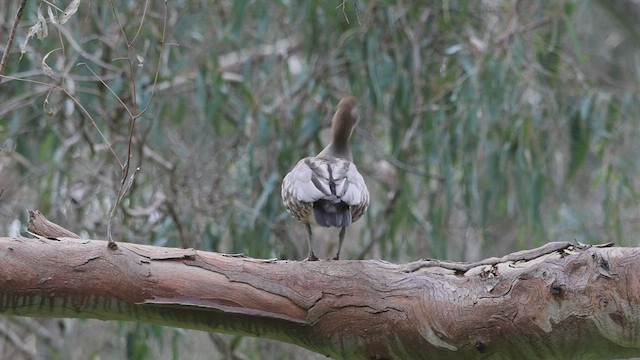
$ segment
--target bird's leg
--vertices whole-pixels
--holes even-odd
[[[307,234],[307,238],[309,253],[308,257],[304,260],[311,261],[317,261],[318,259],[316,255],[314,253],[312,249],[312,232],[310,224],[305,224],[306,226]]]
[[[341,248],[343,242],[346,229],[346,227],[342,227],[339,234],[339,240],[338,249],[336,254],[333,260],[339,260],[339,256]]]

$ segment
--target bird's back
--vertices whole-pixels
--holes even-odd
[[[322,226],[346,227],[361,217],[369,203],[369,194],[363,179],[354,164],[349,161],[338,158],[309,157],[300,160],[292,170],[285,176],[282,186],[282,198],[286,209],[295,219],[304,223],[315,224]]]

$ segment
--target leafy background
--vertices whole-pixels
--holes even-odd
[[[345,259],[379,258],[397,263],[428,257],[470,261],[559,240],[637,246],[640,218],[637,202],[639,107],[638,7],[634,1],[454,1],[182,1],[128,1],[80,2],[75,14],[63,13],[69,2],[28,1],[0,88],[0,235],[26,235],[27,209],[38,209],[54,221],[85,237],[105,239],[112,209],[112,235],[115,240],[249,255],[253,257],[299,259],[307,254],[303,228],[288,217],[279,199],[280,180],[299,158],[317,153],[326,143],[330,118],[341,96],[352,94],[359,100],[361,120],[352,141],[355,160],[373,195],[367,215],[349,229],[343,252]],[[6,358],[197,359],[324,358],[300,348],[271,341],[138,324],[76,320],[0,318],[0,353]],[[0,46],[4,52],[18,1],[0,2]],[[327,257],[335,251],[337,231],[318,231],[318,256]]]

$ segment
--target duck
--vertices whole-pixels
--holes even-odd
[[[339,260],[340,252],[345,236],[346,228],[362,217],[369,205],[370,196],[363,177],[353,162],[349,141],[358,120],[356,109],[356,99],[352,96],[347,96],[341,99],[331,122],[331,141],[317,156],[301,158],[282,181],[281,195],[284,206],[289,214],[296,220],[304,224],[306,228],[308,251],[308,257],[304,260],[313,261],[319,260],[312,248],[313,239],[312,226],[331,227],[341,228],[338,235],[338,248],[333,260]]]

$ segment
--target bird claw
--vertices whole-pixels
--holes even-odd
[[[310,255],[302,261],[316,261],[320,260],[318,258],[315,254],[312,254]]]

